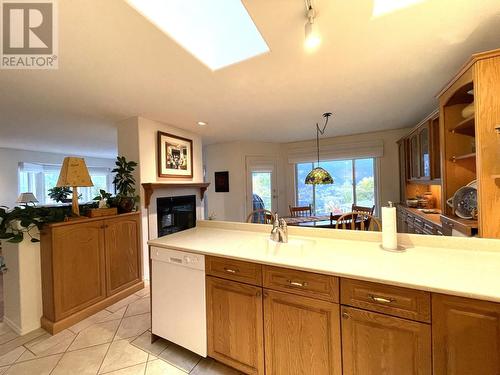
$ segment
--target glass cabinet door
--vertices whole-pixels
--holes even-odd
[[[420,156],[418,145],[418,138],[416,134],[410,137],[410,157],[411,161],[410,176],[412,178],[419,178],[420,174],[419,168]]]
[[[420,155],[420,177],[430,177],[431,172],[430,155],[429,128],[425,125],[419,133]]]

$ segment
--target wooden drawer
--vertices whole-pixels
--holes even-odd
[[[430,322],[431,315],[430,304],[430,293],[422,291],[375,283],[343,278],[341,281],[341,304],[357,307],[364,309],[423,322]]]
[[[263,286],[267,288],[291,293],[338,303],[339,299],[339,280],[337,277],[302,271],[281,268],[268,266],[264,266],[263,271]]]
[[[436,231],[434,225],[430,223],[424,222],[423,231],[426,234],[432,235],[435,234]]]
[[[262,266],[258,264],[230,259],[207,256],[206,259],[206,274],[222,278],[241,282],[253,285],[262,286]]]

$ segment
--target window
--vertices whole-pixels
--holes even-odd
[[[304,182],[307,175],[317,164],[309,162],[296,164],[296,204],[299,206],[304,206],[312,204],[315,214],[320,215],[327,215],[330,213],[339,214],[351,211],[352,204],[369,207],[376,205],[376,187],[375,158],[335,160],[321,162],[321,166],[331,174],[334,180],[334,184],[330,185],[306,185]]]
[[[47,165],[31,163],[20,163],[18,174],[18,185],[19,193],[24,192],[32,192],[38,200],[40,205],[49,204],[56,204],[49,196],[49,190],[56,186],[60,171],[62,165]],[[79,201],[83,203],[91,201],[95,196],[99,195],[99,190],[102,189],[110,192],[114,192],[114,187],[112,183],[113,178],[110,168],[99,167],[95,168],[89,167],[89,173],[94,184],[94,187],[81,187],[77,189],[80,196]]]

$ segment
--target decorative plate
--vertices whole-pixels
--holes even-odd
[[[464,186],[457,190],[453,198],[453,205],[456,215],[462,218],[467,219],[472,219],[477,213],[477,189],[473,187],[469,186]]]

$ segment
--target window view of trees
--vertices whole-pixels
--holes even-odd
[[[351,211],[352,204],[363,206],[371,206],[375,205],[375,159],[371,158],[365,159],[356,159],[325,161],[321,162],[321,166],[331,174],[334,180],[334,184],[330,185],[306,185],[304,182],[306,176],[317,163],[302,163],[296,164],[296,168],[297,184],[296,188],[297,194],[297,205],[307,205],[312,204],[317,215],[327,215],[331,213],[337,214]]]

